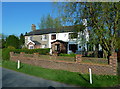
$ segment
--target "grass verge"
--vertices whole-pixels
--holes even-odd
[[[62,70],[48,69],[40,67],[27,64],[21,63],[21,67],[18,71],[18,69],[16,69],[17,63],[12,61],[3,61],[2,66],[5,68],[11,69],[16,71],[25,73],[31,75],[32,75],[46,79],[51,80],[52,80],[68,84],[76,85],[84,87],[107,87],[114,86],[118,84],[118,76],[108,75],[93,75],[93,82],[92,86],[90,83],[89,85],[89,75],[87,74],[81,74],[77,72],[71,72]]]

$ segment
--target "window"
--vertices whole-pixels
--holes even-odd
[[[44,44],[43,43],[42,48],[47,48],[47,46],[48,45]]]
[[[32,40],[32,39],[31,35],[29,38],[28,36],[28,40]]]
[[[67,34],[64,34],[64,36],[65,38]]]
[[[43,41],[47,40],[47,35],[42,35],[42,39]]]
[[[56,34],[52,34],[54,35],[51,35],[51,40],[55,40],[56,38]]]
[[[29,49],[34,49],[34,46],[33,45],[29,45]]]
[[[78,45],[76,44],[69,44],[69,50],[70,50],[75,53],[76,51],[77,49],[78,51]]]
[[[55,47],[55,51],[60,51],[60,44],[56,44]]]
[[[78,34],[76,33],[69,33],[69,39],[73,39],[78,37]]]

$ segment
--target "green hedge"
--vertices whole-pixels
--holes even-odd
[[[63,56],[74,57],[77,55],[73,53],[69,54],[60,53],[59,56]]]
[[[9,60],[10,56],[10,49],[4,48],[6,49],[2,49],[2,60]]]
[[[10,49],[6,48],[2,50],[2,56],[3,60],[9,60],[10,56],[10,52],[20,53],[21,52],[25,52],[26,54],[30,54],[37,53],[45,55],[49,53],[50,49],[49,48],[41,49]]]

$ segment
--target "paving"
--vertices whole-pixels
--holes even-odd
[[[54,87],[61,87],[61,89],[65,89],[65,87],[76,87],[74,86],[65,84],[49,80],[43,79],[44,78],[40,78],[33,76],[32,76],[22,73],[7,69],[3,68],[2,69],[2,87],[48,87],[48,89],[57,89]]]

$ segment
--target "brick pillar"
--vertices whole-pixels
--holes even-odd
[[[20,52],[20,54],[24,55],[26,53],[24,52]]]
[[[74,61],[78,62],[81,62],[82,60],[82,55],[76,55],[76,60]]]
[[[13,55],[14,57],[14,52],[10,52],[10,60],[12,60]]]
[[[10,57],[14,55],[14,52],[10,52]]]
[[[113,75],[116,75],[117,73],[117,53],[112,53],[112,56],[111,54],[109,62],[112,67],[113,71]]]

